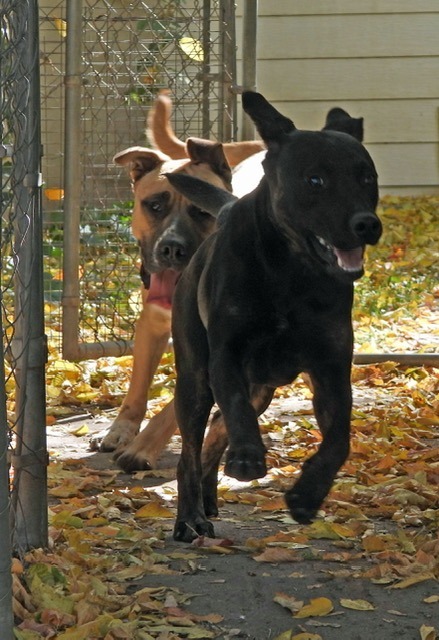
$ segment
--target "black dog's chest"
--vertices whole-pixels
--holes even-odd
[[[302,371],[310,371],[318,361],[330,361],[338,358],[340,353],[349,353],[352,347],[351,306],[349,293],[339,292],[339,296],[317,295],[300,296],[282,307],[266,307],[249,326],[243,349],[243,364],[249,382],[257,384],[267,384],[274,387],[290,383]]]

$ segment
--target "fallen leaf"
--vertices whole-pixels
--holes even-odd
[[[329,614],[333,609],[333,605],[331,600],[325,597],[318,597],[320,598],[311,599],[309,604],[305,605],[302,609],[295,614],[294,618],[302,618],[318,616],[325,616]]]
[[[404,579],[397,583],[390,586],[389,589],[401,589],[406,588],[418,583],[423,582],[431,579],[435,581],[436,577],[431,571],[426,573],[421,573]]]
[[[276,563],[293,562],[299,560],[300,558],[296,550],[287,549],[276,547],[270,547],[260,554],[254,557],[254,561],[261,562]]]
[[[420,628],[420,634],[421,640],[437,640],[437,635],[436,631],[434,627],[428,626],[423,624]]]
[[[89,434],[90,430],[87,424],[83,424],[78,428],[69,432],[72,434],[78,437],[81,437]]]
[[[341,599],[339,604],[345,608],[362,611],[370,611],[375,609],[375,606],[366,600],[360,599],[353,600],[349,599]]]
[[[303,608],[304,602],[300,600],[298,600],[294,597],[282,592],[279,592],[274,595],[273,601],[285,608],[289,609],[291,612],[296,613]]]
[[[212,538],[205,536],[199,536],[193,540],[191,544],[196,547],[230,547],[234,545],[234,543],[231,539],[225,538],[219,539],[221,538]]]
[[[424,602],[430,604],[439,602],[439,595],[431,595],[433,596],[429,596],[423,599]]]
[[[157,502],[149,502],[135,512],[134,517],[139,519],[146,518],[175,518],[175,513],[166,507]]]

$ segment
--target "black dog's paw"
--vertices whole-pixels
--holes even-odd
[[[303,496],[293,492],[286,492],[285,499],[290,512],[295,521],[301,524],[310,524],[316,517],[320,505],[310,505]]]
[[[250,481],[255,479],[265,477],[267,470],[265,459],[265,450],[261,451],[261,448],[254,447],[244,447],[237,450],[230,449],[227,453],[225,466],[224,470],[225,474],[240,481]]]
[[[173,534],[173,540],[191,543],[195,539],[201,536],[213,538],[215,537],[214,528],[211,522],[206,520],[204,521],[191,524],[191,523],[184,521],[176,521]]]
[[[207,517],[217,517],[219,512],[218,509],[217,502],[216,498],[206,495],[203,498],[204,510]]]

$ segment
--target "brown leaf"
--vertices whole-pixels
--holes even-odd
[[[276,547],[270,547],[272,548],[267,548],[264,552],[253,558],[258,562],[278,563],[293,562],[299,560],[300,558],[297,551],[295,550],[288,549]]]

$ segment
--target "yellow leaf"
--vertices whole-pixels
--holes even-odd
[[[374,610],[375,606],[369,602],[365,600],[361,599],[354,600],[348,599],[340,599],[340,605],[346,608],[355,610],[364,611]]]
[[[319,520],[310,525],[308,533],[309,537],[313,539],[322,539],[339,540],[340,538],[351,537],[355,537],[355,532],[348,527],[337,523],[332,523],[321,520]]]
[[[110,625],[114,618],[108,614],[103,614],[97,618],[97,619],[77,627],[69,629],[62,633],[57,635],[57,640],[88,640],[93,637],[105,637],[105,635],[108,631]]]
[[[423,601],[428,604],[431,604],[439,602],[439,595],[431,595],[433,596],[426,597]]]
[[[437,634],[435,628],[426,625],[422,625],[420,628],[420,634],[421,640],[437,640]]]
[[[288,630],[275,637],[274,640],[292,640],[293,636],[293,630]]]
[[[83,528],[84,524],[83,520],[80,517],[72,515],[69,511],[61,511],[60,513],[56,514],[50,518],[50,523],[53,527],[58,528],[62,528],[65,526],[76,528]]]
[[[48,378],[52,375],[57,376],[59,384],[64,380],[74,381],[79,379],[82,372],[80,367],[74,363],[62,360],[57,360],[52,362],[48,368],[47,372]]]
[[[320,598],[311,599],[309,604],[304,606],[300,611],[296,613],[294,617],[299,618],[311,617],[320,616],[325,616],[329,614],[333,609],[333,605],[331,600],[325,597],[318,597]]]
[[[274,595],[273,601],[285,608],[289,609],[291,612],[296,613],[302,609],[304,604],[302,600],[298,600],[293,596],[291,596],[282,592],[279,592]]]
[[[203,61],[204,57],[204,52],[202,44],[197,40],[190,37],[184,37],[179,40],[179,44],[181,48],[188,57],[193,60],[199,62]]]
[[[59,33],[62,38],[65,38],[67,34],[67,23],[65,20],[57,18],[53,18],[53,21],[55,26]]]
[[[288,630],[278,636],[273,640],[322,640],[322,637],[320,635],[312,633],[304,632],[294,635],[293,636],[294,630]]]
[[[401,589],[406,588],[424,581],[432,579],[434,580],[436,579],[434,573],[430,572],[424,572],[426,573],[421,573],[410,577],[403,580],[402,581],[390,586],[389,588],[394,589]]]
[[[87,424],[83,424],[78,428],[74,430],[70,431],[71,434],[76,436],[79,437],[86,435],[89,433],[89,428]]]
[[[134,515],[135,518],[174,518],[175,514],[171,510],[157,502],[150,502],[140,508]]]

